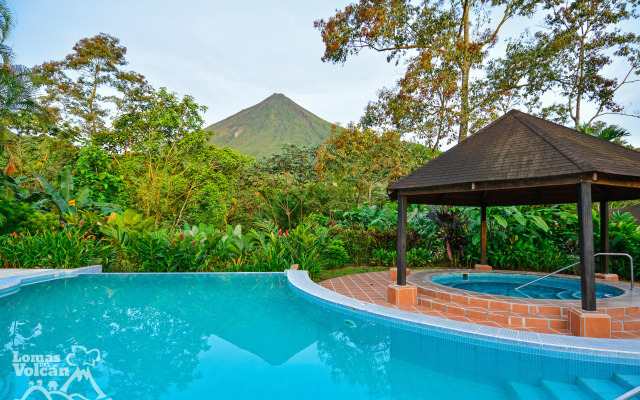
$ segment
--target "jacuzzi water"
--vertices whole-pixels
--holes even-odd
[[[430,281],[451,287],[477,292],[496,295],[541,299],[581,299],[581,284],[580,280],[550,277],[516,290],[520,286],[533,281],[541,276],[513,274],[485,273],[471,273],[467,274],[445,274],[432,277]],[[596,284],[596,298],[608,298],[618,296],[625,293],[621,290],[607,285]]]
[[[507,350],[503,345],[433,332],[427,333],[382,320],[360,318],[354,313],[333,310],[300,296],[290,288],[284,274],[155,274],[129,275],[85,275],[24,286],[16,293],[0,297],[0,399],[94,399],[99,398],[128,399],[513,399],[507,384],[514,382],[537,385],[542,378],[560,382],[575,382],[577,377],[610,379],[614,373],[640,374],[639,365],[601,357],[577,356],[523,348]]]

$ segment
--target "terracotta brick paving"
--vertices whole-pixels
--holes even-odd
[[[338,293],[362,301],[430,316],[484,325],[524,331],[566,335],[573,335],[570,331],[566,329],[566,319],[556,314],[536,314],[535,319],[527,318],[527,326],[522,326],[521,315],[511,312],[492,311],[488,313],[486,308],[479,306],[473,306],[457,304],[446,300],[436,299],[423,295],[419,295],[419,302],[430,305],[396,306],[387,302],[387,287],[390,283],[388,271],[367,273],[350,275],[334,278],[320,282],[321,286]],[[612,337],[623,339],[640,339],[640,320],[637,327],[633,325],[637,322],[632,318],[627,316],[612,316]],[[508,321],[519,322],[518,326],[511,325]],[[621,331],[622,322],[626,324],[625,331]],[[539,324],[535,324],[536,320],[539,320]]]

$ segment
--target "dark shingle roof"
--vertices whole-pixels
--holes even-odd
[[[454,185],[469,184],[469,192],[479,183],[500,183],[500,188],[506,190],[517,188],[545,186],[544,181],[559,177],[575,176],[576,183],[584,179],[585,174],[622,177],[640,181],[640,153],[598,138],[516,110],[512,110],[435,159],[390,185],[388,189],[392,196],[397,190],[425,193]]]

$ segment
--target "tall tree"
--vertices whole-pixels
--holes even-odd
[[[111,129],[113,121],[121,114],[129,111],[139,105],[140,101],[144,101],[148,93],[148,86],[143,76],[134,72],[122,69],[127,63],[125,57],[127,49],[120,44],[119,39],[107,34],[102,33],[93,37],[80,40],[73,48],[73,53],[67,55],[64,60],[47,62],[34,68],[43,83],[46,93],[41,99],[44,104],[54,110],[58,122],[51,133],[72,140],[93,140]]]
[[[350,5],[327,20],[317,20],[314,25],[321,31],[325,47],[324,60],[343,64],[350,55],[358,54],[363,48],[388,53],[387,61],[398,60],[409,55],[412,49],[420,54],[413,61],[414,65],[422,59],[428,58],[430,62],[422,64],[427,76],[437,74],[436,69],[449,65],[453,66],[458,82],[456,93],[459,98],[459,106],[456,113],[459,117],[458,142],[467,137],[471,121],[490,101],[485,100],[494,93],[473,96],[473,91],[480,89],[485,85],[473,85],[478,82],[476,70],[481,67],[487,56],[487,51],[497,43],[498,35],[505,22],[517,15],[531,16],[538,0],[454,0],[445,2],[424,0],[416,5],[410,0],[362,0]],[[491,20],[496,15],[496,21]]]
[[[584,123],[588,126],[604,115],[625,115],[639,118],[640,113],[626,110],[616,97],[621,88],[639,82],[640,68],[640,37],[630,28],[638,23],[638,1],[610,0],[546,0],[545,7],[549,12],[544,22],[544,29],[527,38],[508,44],[506,57],[493,63],[490,69],[490,77],[497,86],[519,90],[526,96],[531,108],[539,108],[542,116],[564,123],[572,123],[578,130]],[[545,104],[543,94],[553,92],[561,101]]]
[[[35,89],[30,71],[25,67],[18,65],[14,65],[14,54],[12,48],[5,43],[11,33],[14,26],[14,17],[5,0],[0,0],[0,56],[3,62],[0,66],[0,149],[8,155],[8,163],[3,173],[10,174],[15,172],[21,161],[21,150],[19,141],[15,134],[16,129],[27,115],[33,115],[44,116],[42,107],[35,101]]]
[[[22,66],[3,65],[0,69],[0,145],[8,156],[8,163],[3,173],[8,174],[15,172],[22,159],[20,143],[14,132],[21,130],[21,123],[26,118],[46,118],[46,114],[42,108],[35,99],[35,89],[29,70]]]
[[[457,114],[459,107],[459,91],[458,78],[454,69],[446,65],[431,67],[432,58],[426,52],[422,52],[419,56],[412,58],[404,77],[398,81],[396,87],[392,89],[385,88],[379,91],[377,101],[368,103],[360,123],[363,127],[397,131],[400,135],[411,134],[424,141],[425,145],[435,151],[444,143],[452,140],[456,136],[454,131],[459,121]]]

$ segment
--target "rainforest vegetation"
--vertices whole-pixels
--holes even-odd
[[[202,116],[206,108],[194,98],[148,82],[143,74],[128,69],[126,46],[117,38],[104,33],[79,40],[69,53],[29,68],[19,65],[11,47],[5,44],[13,26],[13,15],[4,1],[0,1],[0,162],[4,171],[0,178],[0,265],[12,268],[72,268],[98,263],[109,271],[281,271],[296,263],[316,277],[322,270],[347,265],[394,265],[397,207],[387,200],[385,186],[439,155],[444,144],[462,140],[513,106],[628,147],[626,129],[600,122],[600,116],[611,114],[633,115],[616,96],[621,87],[637,82],[640,38],[616,25],[637,19],[635,3],[616,1],[519,1],[470,4],[361,0],[315,23],[326,46],[324,61],[341,63],[365,50],[388,52],[388,59],[406,65],[405,74],[393,88],[381,88],[378,99],[368,104],[361,120],[345,127],[333,126],[332,133],[321,145],[308,147],[283,143],[280,151],[259,159],[213,145]],[[501,269],[554,270],[575,258],[577,239],[575,204],[526,207],[498,207],[489,209],[488,262]],[[409,265],[422,268],[443,259],[457,266],[473,266],[479,259],[479,211],[475,209],[411,206],[409,213]],[[610,220],[612,251],[630,253],[640,262],[640,228],[629,214],[614,213]],[[515,18],[528,19],[535,11],[547,15],[538,33],[505,39],[503,53],[496,56],[488,51],[498,43],[503,22]],[[610,76],[613,61],[625,67],[622,76]],[[628,279],[628,270],[615,263],[613,271]],[[542,101],[544,92],[556,93],[554,103]],[[594,227],[600,223],[594,210]]]

